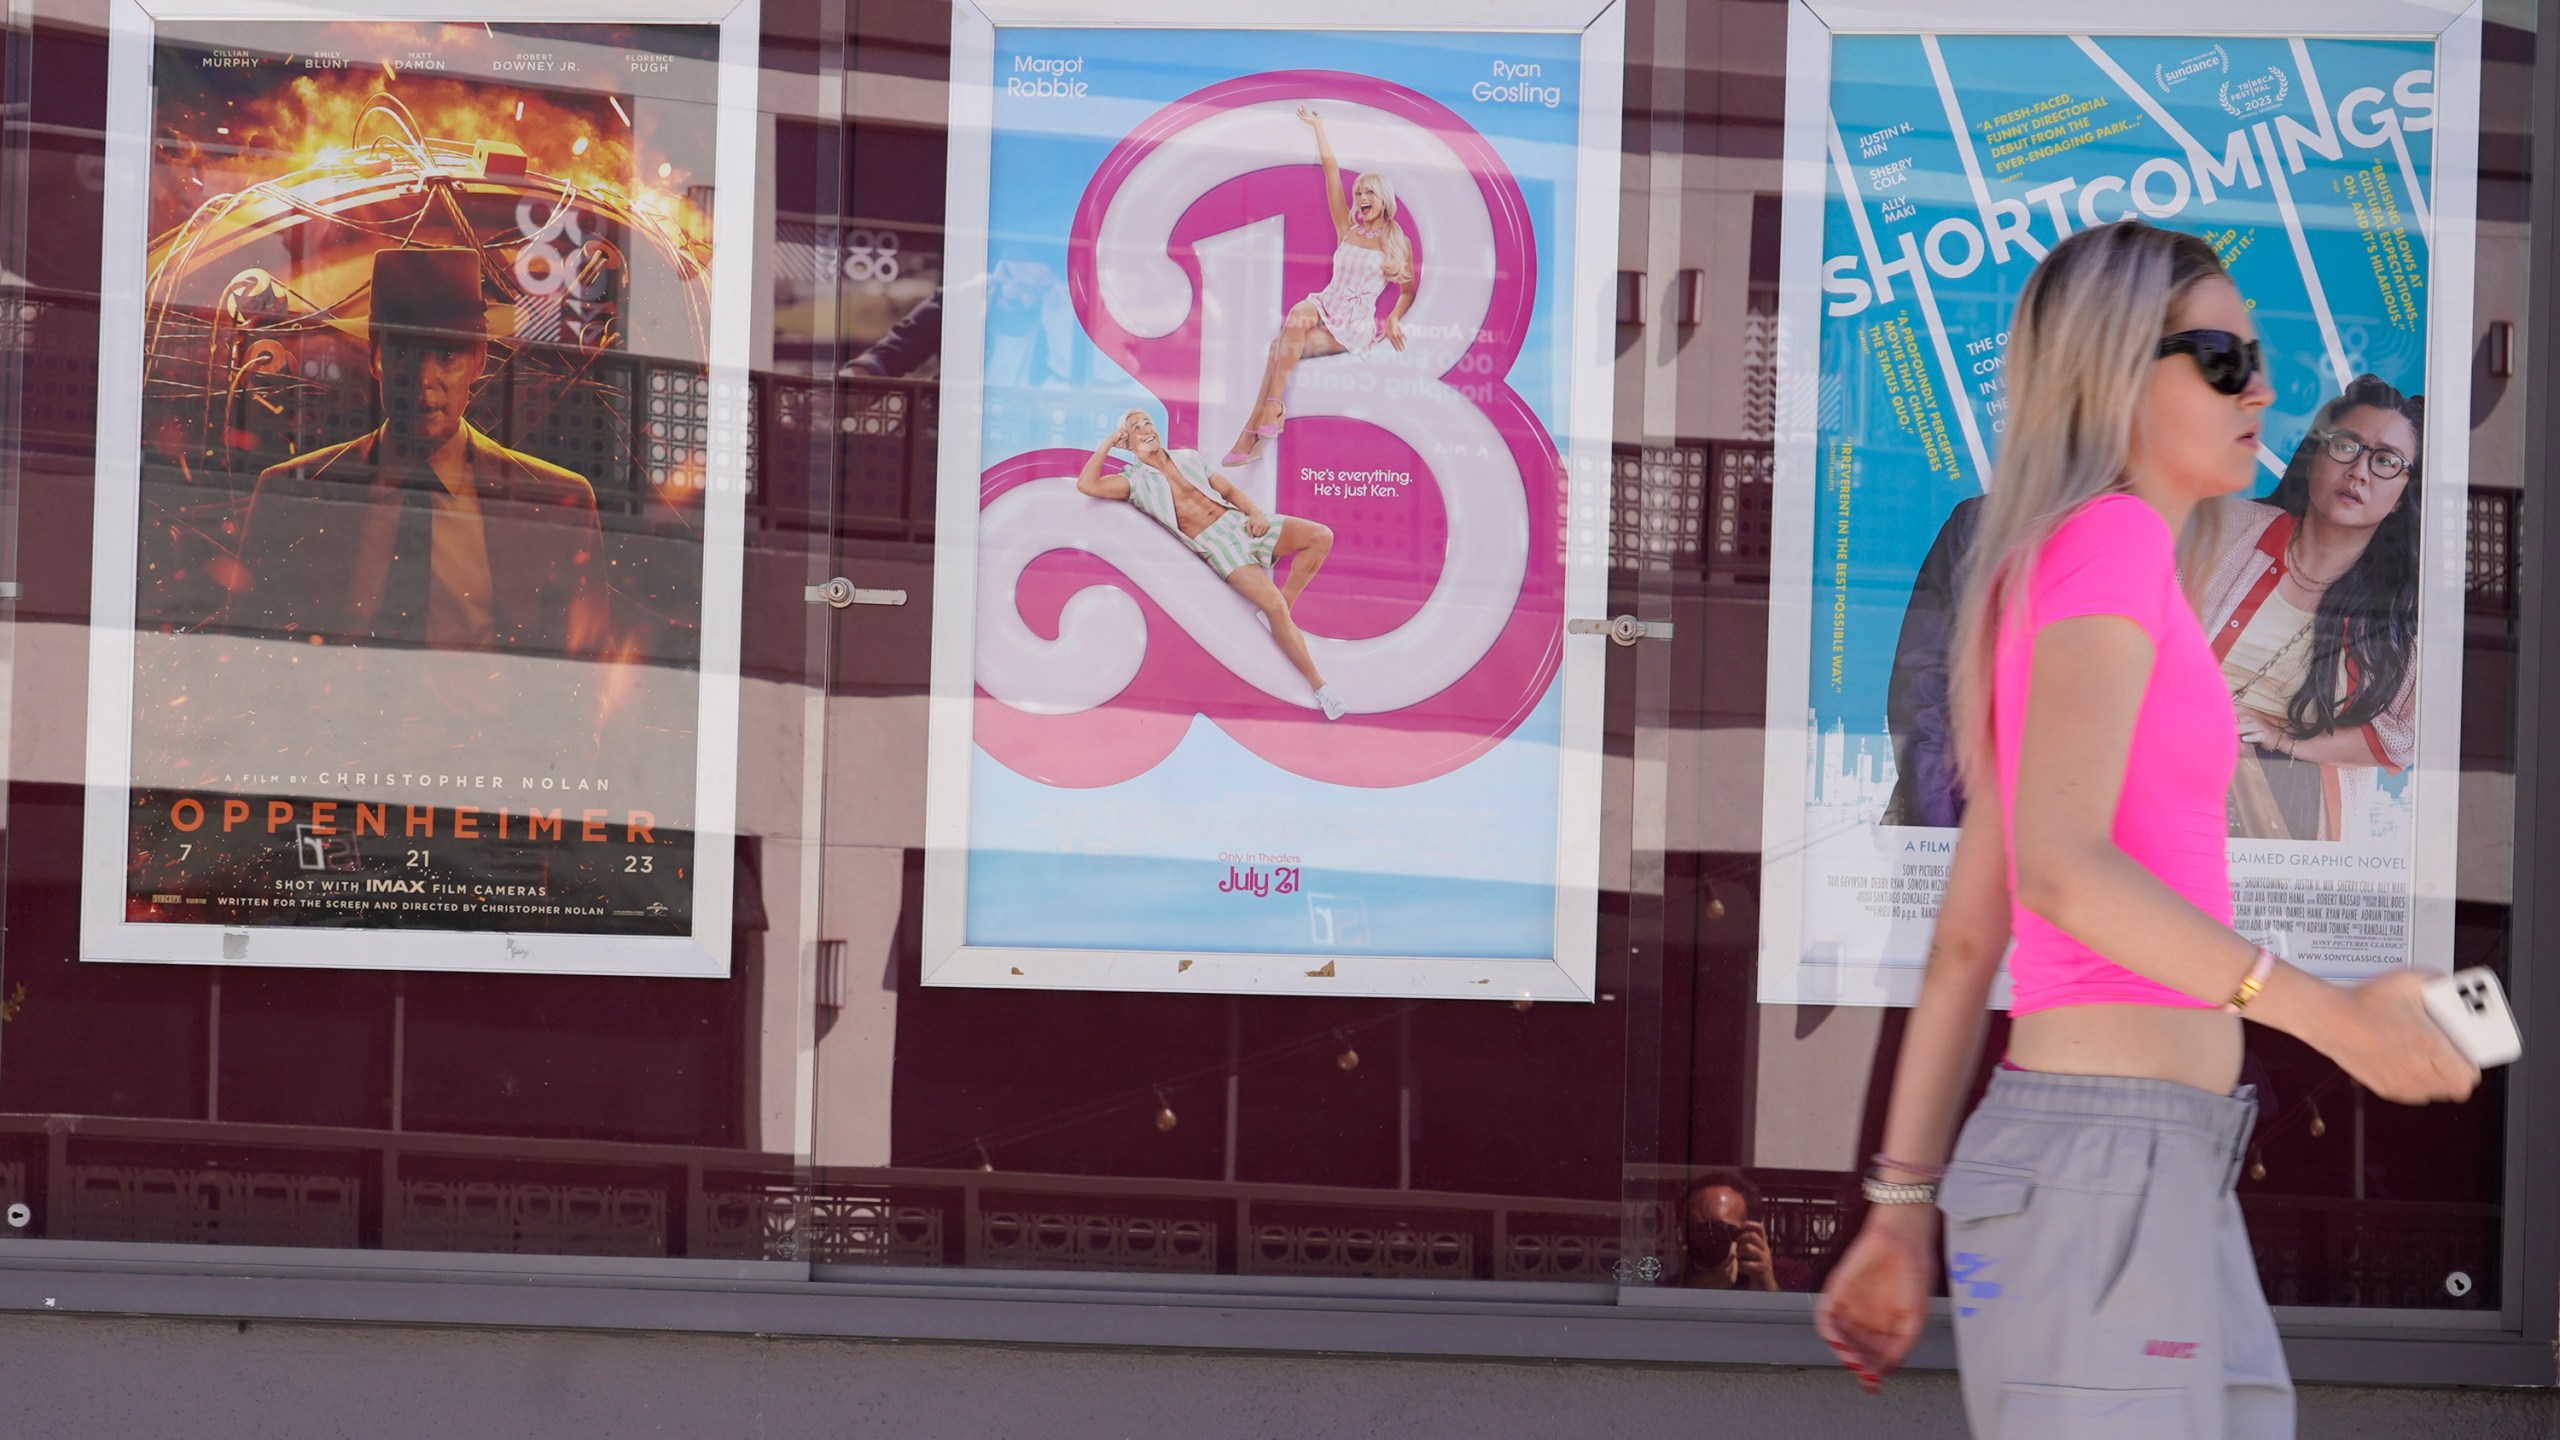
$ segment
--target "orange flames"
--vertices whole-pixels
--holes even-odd
[[[695,176],[674,159],[647,146],[622,108],[605,94],[547,90],[371,67],[299,75],[288,87],[219,115],[225,132],[216,137],[210,118],[193,134],[177,137],[181,152],[162,157],[184,169],[202,168],[202,175],[162,194],[189,210],[223,190],[316,169],[328,169],[401,155],[406,138],[393,120],[366,110],[376,94],[391,95],[415,118],[419,139],[467,150],[480,140],[506,140],[523,150],[529,172],[597,193],[619,196],[674,234],[697,243],[708,241],[708,219],[685,193]]]
[[[297,77],[289,88],[246,117],[254,142],[296,158],[298,168],[356,157],[363,142],[378,142],[397,132],[386,122],[376,118],[359,136],[358,125],[373,94],[388,93],[405,105],[418,122],[421,138],[447,140],[466,148],[480,139],[506,139],[525,150],[531,169],[589,188],[607,187],[627,193],[641,181],[641,165],[629,130],[597,96],[592,107],[563,105],[539,90],[517,91],[433,75],[399,75],[353,71]]]

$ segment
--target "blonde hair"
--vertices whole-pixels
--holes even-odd
[[[1378,201],[1379,221],[1375,236],[1380,242],[1382,269],[1385,280],[1402,285],[1413,284],[1412,253],[1410,240],[1397,220],[1397,203],[1392,182],[1384,175],[1377,172],[1362,172],[1355,177],[1353,188],[1355,218],[1353,228],[1357,231],[1356,202],[1360,188],[1365,185],[1374,189]]]
[[[2006,349],[2007,423],[1966,572],[1955,632],[1951,695],[1959,774],[1969,794],[1991,794],[1996,783],[1990,695],[2000,625],[2031,590],[2034,558],[2067,515],[2093,497],[2124,490],[2136,413],[2173,311],[2196,286],[2229,277],[2209,244],[2195,236],[2128,220],[2083,230],[2056,245],[2031,274],[2019,298]],[[2188,577],[2191,604],[2203,568],[2194,560],[2209,543],[2214,506],[2200,506],[2179,545],[2180,571]]]

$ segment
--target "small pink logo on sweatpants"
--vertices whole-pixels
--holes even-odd
[[[2145,1356],[2178,1359],[2194,1359],[2199,1347],[2198,1342],[2155,1340],[2145,1341],[2144,1352]]]

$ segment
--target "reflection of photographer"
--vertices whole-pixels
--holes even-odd
[[[1687,1288],[1782,1290],[1810,1290],[1812,1277],[1804,1263],[1775,1256],[1761,1218],[1763,1199],[1757,1186],[1738,1169],[1719,1167],[1702,1172],[1687,1191],[1682,1208],[1684,1265],[1681,1284]]]

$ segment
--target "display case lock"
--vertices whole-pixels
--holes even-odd
[[[1591,634],[1606,635],[1617,645],[1630,646],[1640,639],[1671,639],[1674,632],[1674,624],[1668,621],[1646,621],[1629,614],[1621,614],[1607,621],[1589,618],[1574,619],[1567,624],[1568,633],[1578,635]]]
[[[857,587],[850,579],[838,575],[821,584],[808,586],[805,593],[808,604],[825,603],[837,609],[857,605],[902,606],[907,603],[907,592],[901,589],[873,589]]]

